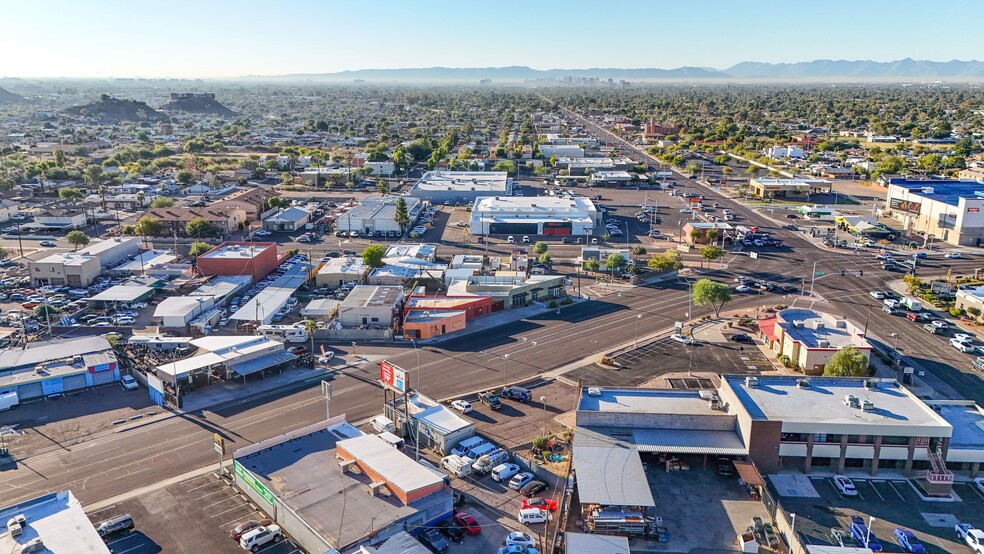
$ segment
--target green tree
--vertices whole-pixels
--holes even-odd
[[[585,268],[589,271],[595,272],[600,269],[600,264],[598,260],[593,257],[589,257],[584,263]]]
[[[917,166],[927,172],[934,172],[938,170],[942,163],[942,157],[938,154],[932,153],[934,154],[928,154],[921,157],[917,160]]]
[[[716,317],[720,316],[720,311],[726,303],[731,300],[731,290],[728,285],[708,279],[700,279],[693,285],[692,294],[693,303],[698,306],[705,306],[710,305],[713,309]]]
[[[921,287],[922,286],[922,282],[920,278],[911,274],[907,274],[902,277],[903,282],[906,286],[908,291],[911,292]]]
[[[185,227],[185,231],[188,236],[196,238],[209,237],[216,235],[219,232],[216,226],[203,218],[194,218],[187,223]]]
[[[754,178],[755,177],[760,173],[761,169],[759,166],[754,165],[750,165],[746,170],[746,173],[750,176]]]
[[[56,148],[53,152],[54,162],[57,167],[64,167],[66,162],[66,157],[64,151],[60,148]]]
[[[84,177],[85,181],[94,186],[100,185],[103,180],[103,171],[102,167],[96,164],[87,165],[84,171]]]
[[[186,141],[183,148],[185,152],[192,152],[196,153],[205,151],[206,146],[204,141],[196,138]]]
[[[77,251],[78,247],[87,245],[90,241],[90,239],[84,232],[77,230],[73,230],[66,235],[66,240],[75,247],[72,249]]]
[[[539,262],[542,264],[549,264],[553,261],[549,253],[545,252],[539,256]]]
[[[376,188],[378,192],[382,195],[387,195],[390,191],[390,187],[388,182],[382,179],[377,182]]]
[[[60,199],[65,200],[79,200],[84,198],[84,193],[80,189],[76,188],[67,187],[59,190],[58,193]]]
[[[518,169],[517,165],[514,161],[508,160],[503,160],[495,165],[493,168],[493,171],[502,171],[507,173],[511,175],[515,175]]]
[[[685,171],[691,175],[695,175],[701,170],[701,166],[695,162],[690,162],[685,166]]]
[[[541,255],[547,252],[549,248],[549,246],[546,242],[542,241],[537,241],[533,247],[533,252],[536,254]]]
[[[700,253],[705,261],[712,262],[724,256],[724,251],[721,247],[713,245],[707,245],[700,249]]]
[[[43,320],[50,316],[61,312],[59,309],[51,305],[46,303],[42,303],[35,308],[33,314],[35,318],[39,320]]]
[[[187,170],[179,170],[175,175],[175,180],[179,183],[185,185],[189,184],[194,179],[194,175],[191,171]]]
[[[404,234],[409,226],[410,222],[407,205],[404,198],[401,196],[397,201],[395,211],[394,220],[399,226],[401,231],[401,235]]]
[[[292,201],[288,197],[275,196],[268,199],[267,202],[268,209],[281,209],[289,207],[293,205]]]
[[[8,251],[2,246],[0,246],[0,259],[6,258],[8,255]]]
[[[382,267],[383,263],[383,257],[385,256],[386,250],[382,245],[374,244],[367,246],[362,255],[363,262],[368,266],[374,268]]]
[[[145,237],[160,235],[164,230],[164,226],[162,222],[156,218],[149,216],[142,216],[134,226],[134,232],[138,235]]]
[[[605,261],[605,267],[609,272],[613,274],[617,270],[625,266],[627,262],[626,257],[619,253],[613,253],[608,256]]]
[[[667,249],[666,251],[660,254],[654,254],[647,263],[648,267],[658,272],[675,271],[685,267],[681,260],[681,256],[679,251],[671,249]]]
[[[211,245],[205,242],[199,241],[194,241],[189,250],[189,256],[194,259],[207,252],[212,249]]]
[[[167,208],[172,207],[176,204],[173,198],[164,196],[158,196],[151,201],[150,206],[152,208]]]
[[[860,377],[869,375],[868,364],[868,359],[862,353],[852,346],[848,346],[833,354],[824,367],[823,376],[852,377]]]
[[[642,246],[635,246],[632,250],[632,254],[639,256],[645,255],[647,252],[646,248]]]
[[[315,321],[309,319],[304,322],[304,330],[308,333],[310,340],[310,351],[312,356],[316,355],[315,354],[314,346],[315,332],[319,329]]]

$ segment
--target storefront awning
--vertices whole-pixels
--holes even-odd
[[[747,484],[755,486],[765,486],[765,481],[752,462],[744,461],[733,461],[734,464],[742,480]]]
[[[240,376],[244,376],[296,359],[295,355],[285,350],[280,350],[272,353],[268,354],[242,362],[234,364],[230,364],[230,368]]]
[[[775,329],[779,320],[775,317],[771,317],[758,321],[758,327],[761,333],[765,335],[772,343],[778,340],[778,335]]]
[[[639,452],[676,454],[747,455],[747,450],[738,435],[731,431],[694,430],[686,429],[646,429],[633,429],[633,441]]]

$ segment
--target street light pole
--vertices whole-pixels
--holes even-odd
[[[546,414],[546,407],[545,403],[546,397],[544,396],[540,396],[540,400],[543,406],[543,432],[542,437],[545,439],[547,435],[546,428],[547,417]]]
[[[635,331],[635,335],[634,348],[638,348],[638,332],[639,320],[640,322],[642,316],[641,314],[637,314],[636,318]]]

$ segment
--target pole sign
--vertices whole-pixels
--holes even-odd
[[[389,385],[400,392],[406,392],[406,372],[407,371],[384,360],[380,362],[380,380],[384,383]]]
[[[217,433],[213,433],[213,443],[215,451],[220,454],[224,454],[224,438]]]

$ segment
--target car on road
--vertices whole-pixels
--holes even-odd
[[[265,545],[278,541],[281,537],[281,530],[278,525],[272,524],[268,526],[259,526],[243,534],[240,538],[239,544],[242,549],[257,552]]]
[[[959,340],[963,342],[973,342],[974,336],[966,333],[955,333],[953,338]]]
[[[905,552],[914,553],[922,553],[926,552],[925,547],[911,530],[903,528],[894,528],[893,535],[896,542],[903,548]]]
[[[885,293],[882,291],[873,291],[869,292],[869,294],[872,298],[882,300],[886,298]]]
[[[229,531],[229,536],[237,543],[244,534],[258,527],[272,524],[272,519],[263,519],[261,520],[248,520],[239,524]]]
[[[529,472],[522,472],[517,474],[510,480],[508,484],[509,488],[516,490],[519,490],[527,484],[534,480],[534,475]]]
[[[39,242],[40,247],[41,246],[48,247],[53,247],[57,246],[55,242],[53,241],[48,240],[44,240]]]
[[[558,504],[554,499],[530,497],[532,498],[525,498],[521,505],[521,509],[535,508],[552,512],[558,511]]]
[[[945,321],[941,320],[935,320],[931,322],[931,324],[939,329],[944,330],[949,328],[949,323]]]
[[[448,551],[450,547],[448,542],[436,528],[426,528],[420,532],[417,538],[421,543],[431,551],[435,553],[443,553]]]
[[[469,535],[478,535],[481,531],[481,527],[473,516],[466,512],[459,512],[452,517],[452,522],[464,531]]]
[[[961,258],[961,254],[958,252],[949,252],[944,254],[944,258],[950,259]]]
[[[254,236],[258,236],[262,237],[271,236],[272,232],[267,230],[261,229],[254,232]]]
[[[139,386],[138,382],[130,375],[125,375],[121,377],[120,383],[121,387],[127,390],[136,390]]]
[[[318,363],[322,365],[329,365],[334,357],[334,351],[326,351],[323,355],[318,358]]]
[[[959,340],[954,338],[949,341],[950,346],[954,348],[963,353],[970,353],[974,352],[975,348],[971,343]]]
[[[469,413],[473,410],[472,405],[468,401],[459,399],[451,402],[451,407],[456,410],[463,414]]]
[[[741,333],[737,333],[730,336],[730,340],[733,342],[737,342],[750,343],[754,341],[751,336],[747,334]]]
[[[694,211],[688,208],[682,208],[679,213],[686,214],[692,214],[693,212]]]
[[[688,337],[681,334],[674,334],[670,336],[671,340],[687,345],[692,344],[692,340]]]
[[[844,496],[857,496],[858,492],[857,489],[852,480],[842,475],[835,475],[833,478],[833,482],[839,493]]]
[[[799,217],[795,214],[787,214],[785,217],[789,219],[796,219]]]

